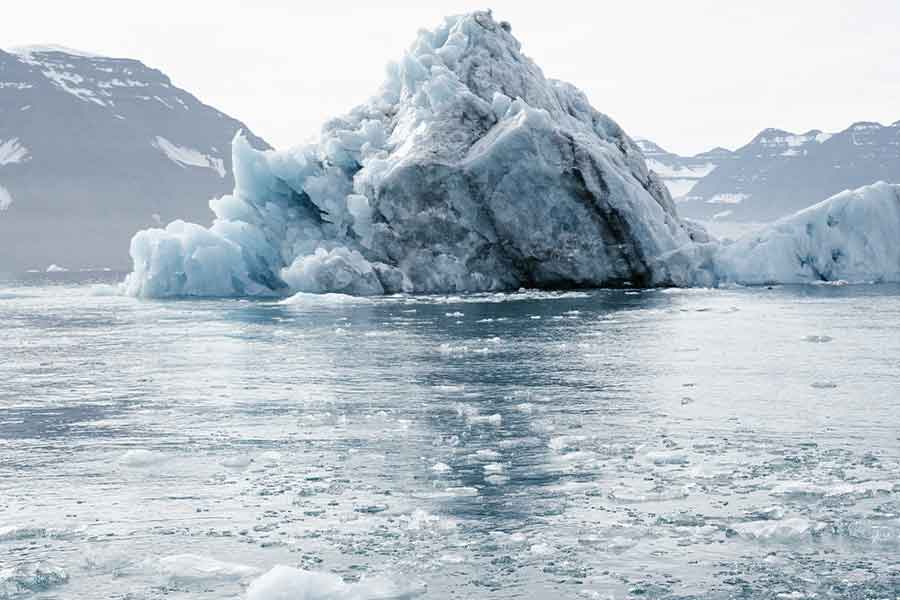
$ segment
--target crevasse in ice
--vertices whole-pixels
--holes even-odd
[[[592,108],[584,94],[570,84],[546,79],[539,68],[522,53],[507,24],[496,22],[488,12],[448,18],[435,31],[423,31],[400,62],[390,66],[383,89],[367,103],[324,125],[318,142],[279,152],[257,152],[239,135],[233,143],[236,187],[232,195],[210,201],[216,219],[210,228],[177,221],[164,228],[138,232],[130,245],[135,268],[125,284],[129,293],[144,296],[278,294],[293,292],[369,294],[404,291],[419,292],[480,291],[538,287],[686,284],[692,283],[692,237],[705,236],[702,230],[679,221],[667,190],[647,167],[637,147],[614,121]]]

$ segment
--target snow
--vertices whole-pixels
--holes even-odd
[[[715,170],[716,165],[712,163],[707,163],[700,165],[693,165],[689,166],[679,165],[668,165],[656,159],[648,158],[646,162],[648,167],[662,177],[667,178],[690,178],[699,179],[708,175]]]
[[[721,204],[734,205],[739,204],[751,196],[749,194],[741,193],[720,193],[711,197],[707,202],[710,204]]]
[[[0,166],[11,164],[21,163],[28,159],[29,155],[29,150],[22,144],[18,138],[12,138],[8,140],[0,140]]]
[[[156,136],[152,145],[164,153],[170,160],[183,168],[188,166],[212,169],[217,172],[220,177],[224,178],[227,174],[223,160],[203,153],[198,150],[181,146],[174,143],[161,136]]]
[[[13,203],[13,198],[10,192],[4,187],[0,184],[0,212],[8,210]]]
[[[84,51],[74,49],[59,45],[51,44],[38,44],[34,45],[26,45],[13,47],[8,50],[10,53],[25,57],[29,57],[35,54],[54,52],[62,53],[74,56],[89,58],[99,58],[99,55]]]
[[[592,108],[583,93],[567,83],[546,79],[538,67],[520,52],[519,42],[484,11],[447,19],[433,31],[424,31],[398,63],[389,66],[386,84],[369,102],[324,125],[318,141],[281,152],[253,150],[241,135],[234,140],[235,192],[210,203],[216,218],[210,229],[183,223],[138,234],[131,244],[135,270],[129,278],[128,291],[142,295],[236,295],[262,293],[284,295],[296,292],[367,294],[507,290],[530,287],[665,283],[683,285],[690,281],[679,249],[691,246],[690,234],[675,214],[674,203],[658,177],[649,171],[639,150],[615,122]]]
[[[854,190],[848,190],[782,220],[759,232],[722,247],[716,259],[719,280],[741,284],[806,283],[843,280],[853,283],[880,282],[900,282],[900,200],[900,186],[879,182]]]

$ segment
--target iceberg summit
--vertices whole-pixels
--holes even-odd
[[[285,151],[255,151],[239,132],[233,143],[235,192],[209,202],[216,219],[209,229],[181,221],[135,234],[130,250],[135,267],[124,283],[126,293],[146,297],[284,295],[301,292],[363,295],[492,291],[534,288],[689,286],[740,283],[801,282],[839,276],[843,279],[900,280],[897,244],[900,227],[899,188],[883,184],[840,195],[752,239],[725,246],[711,240],[701,226],[680,219],[665,185],[647,166],[637,146],[614,121],[591,106],[584,94],[573,85],[547,78],[522,51],[507,22],[496,22],[488,11],[447,18],[436,30],[421,32],[402,60],[389,66],[386,82],[374,97],[345,116],[326,122],[317,142]],[[855,198],[879,196],[863,208],[853,208]],[[829,217],[833,201],[841,205],[836,225]],[[874,222],[881,230],[869,237],[863,230]]]

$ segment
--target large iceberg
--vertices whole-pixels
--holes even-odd
[[[900,282],[900,186],[879,182],[853,190],[846,191],[779,221],[758,233],[747,236],[730,245],[723,245],[715,254],[716,281],[753,285],[775,283],[805,283],[845,281],[851,283]]]
[[[435,30],[422,32],[400,62],[389,66],[386,83],[374,97],[345,116],[324,124],[318,141],[286,151],[257,151],[239,134],[233,142],[234,193],[209,202],[216,219],[209,228],[179,221],[135,234],[130,248],[135,267],[123,286],[138,297],[282,295],[300,293],[365,295],[574,287],[746,284],[832,280],[899,281],[897,188],[883,183],[842,194],[779,223],[763,233],[727,246],[711,240],[701,226],[678,218],[673,201],[634,143],[613,120],[595,110],[582,92],[570,84],[545,78],[540,69],[523,54],[507,23],[494,21],[489,11],[448,18]]]
[[[364,294],[465,291],[617,285],[689,285],[692,281],[693,239],[706,239],[702,229],[679,220],[667,189],[647,167],[639,149],[614,121],[592,108],[584,94],[572,85],[548,79],[522,52],[507,23],[497,23],[488,11],[448,18],[435,31],[423,31],[399,63],[389,66],[386,84],[369,102],[324,125],[318,142],[285,151],[256,152],[240,135],[233,142],[235,192],[210,203],[216,219],[209,229],[178,221],[164,228],[138,232],[130,247],[135,269],[125,282],[128,293],[147,296],[283,294],[293,292]]]

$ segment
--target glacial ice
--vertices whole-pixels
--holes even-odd
[[[784,219],[761,231],[724,246],[718,252],[716,262],[719,280],[751,285],[775,283],[805,283],[846,281],[851,283],[900,282],[900,186],[879,182],[853,190],[848,190]]]
[[[247,591],[247,600],[292,600],[296,599],[315,600],[370,600],[391,598],[397,600],[412,598],[420,596],[423,590],[412,587],[401,588],[386,580],[377,578],[365,579],[353,584],[345,583],[339,576],[328,573],[305,571],[282,565],[278,565],[249,584]]]
[[[401,292],[485,291],[611,285],[690,284],[690,262],[678,252],[703,232],[677,218],[672,200],[658,177],[648,170],[639,149],[614,121],[592,108],[584,94],[572,85],[547,78],[522,52],[507,25],[495,22],[488,11],[448,18],[433,31],[423,31],[400,62],[389,66],[386,83],[374,97],[345,116],[325,123],[318,142],[284,151],[256,152],[240,134],[234,139],[235,192],[209,202],[216,219],[210,228],[177,221],[164,228],[138,232],[130,247],[135,269],[125,282],[128,293],[144,296],[179,296],[284,295],[297,292],[366,295]]]
[[[255,151],[240,133],[233,142],[234,192],[209,202],[216,219],[209,228],[181,221],[135,234],[130,250],[134,266],[122,289],[134,296],[286,296],[299,293],[364,296],[404,292],[439,293],[615,286],[701,286],[829,281],[900,281],[900,203],[896,186],[881,183],[841,194],[731,245],[712,240],[700,224],[678,218],[673,200],[656,174],[649,170],[639,149],[614,121],[594,109],[582,92],[570,84],[548,79],[522,51],[508,24],[495,22],[489,11],[448,18],[434,30],[422,31],[400,62],[389,66],[385,84],[368,102],[325,124],[317,141],[285,151]]]

